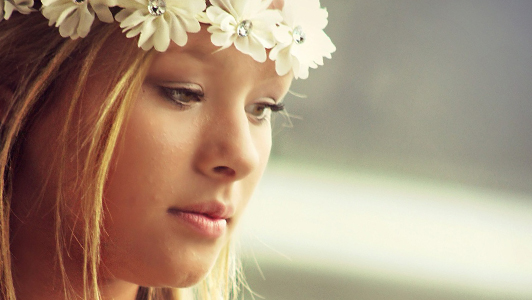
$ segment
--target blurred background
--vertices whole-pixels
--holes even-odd
[[[294,82],[291,91],[307,95],[305,99],[289,95],[285,102],[292,122],[277,117],[271,161],[241,227],[240,238],[246,273],[256,299],[286,300],[475,299],[532,299],[532,1],[528,0],[416,0],[320,0],[329,12],[329,24],[326,30],[338,49],[323,67],[311,71],[309,79]],[[245,299],[254,299],[249,292]]]

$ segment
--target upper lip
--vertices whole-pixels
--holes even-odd
[[[169,210],[170,212],[175,211],[186,212],[190,213],[201,214],[213,219],[230,219],[234,214],[234,206],[217,201],[210,201],[201,203],[193,204],[181,207],[171,207]]]

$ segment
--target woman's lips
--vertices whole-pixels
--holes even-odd
[[[187,226],[195,232],[208,238],[219,238],[225,233],[227,225],[227,220],[223,218],[215,217],[198,212],[178,210],[176,209],[170,209],[169,212],[172,216],[176,217],[178,221]]]

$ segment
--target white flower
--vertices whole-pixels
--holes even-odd
[[[20,13],[24,14],[28,14],[35,10],[31,8],[34,4],[33,0],[0,0],[0,21],[3,19],[8,20],[10,17],[13,11],[17,11]]]
[[[73,39],[82,38],[86,37],[90,30],[96,14],[102,22],[112,23],[114,20],[109,8],[116,5],[115,0],[42,0],[42,13],[49,21],[50,26],[54,24],[59,27],[59,31],[62,37],[69,37]]]
[[[253,57],[257,62],[265,62],[267,57],[266,48],[272,48],[275,44],[272,32],[278,22],[282,20],[279,10],[267,9],[273,0],[210,0],[212,6],[208,7],[205,14],[202,15],[202,22],[211,24],[208,30],[211,34],[211,40],[214,45],[219,46],[223,49],[227,48],[234,44],[238,50]]]
[[[309,68],[317,68],[318,65],[323,65],[323,57],[331,58],[331,54],[337,49],[323,30],[326,27],[328,14],[326,10],[321,8],[318,0],[286,0],[282,10],[283,22],[278,27],[274,29],[273,34],[277,40],[277,44],[271,51],[269,56],[271,60],[275,61],[277,73],[282,76],[293,70],[294,77],[304,79],[308,78],[309,72]]]
[[[153,46],[157,51],[164,52],[170,46],[170,40],[174,41],[177,45],[183,46],[188,42],[187,32],[195,33],[200,31],[201,27],[196,17],[200,13],[206,8],[206,2],[203,0],[190,0],[186,1],[180,0],[119,0],[119,6],[125,8],[115,16],[116,20],[120,23],[120,27],[127,31],[126,36],[129,38],[139,35],[138,46],[145,50],[150,50]]]

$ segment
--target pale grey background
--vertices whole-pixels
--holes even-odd
[[[330,13],[327,30],[338,49],[322,68],[311,70],[310,79],[295,81],[292,91],[308,95],[305,100],[290,96],[285,100],[288,111],[294,115],[292,128],[282,128],[282,119],[277,119],[271,164],[243,226],[245,263],[251,286],[268,300],[487,299],[532,299],[532,0],[416,0],[320,0]]]
[[[309,97],[303,101],[291,96],[286,101],[289,112],[301,116],[303,120],[293,120],[294,127],[276,135],[273,156],[315,163],[331,163],[352,168],[377,169],[493,187],[532,192],[532,0],[452,0],[448,1],[428,0],[321,0],[330,13],[328,32],[338,49],[331,60],[326,60],[325,66],[312,71],[309,80],[295,82],[292,89]]]

